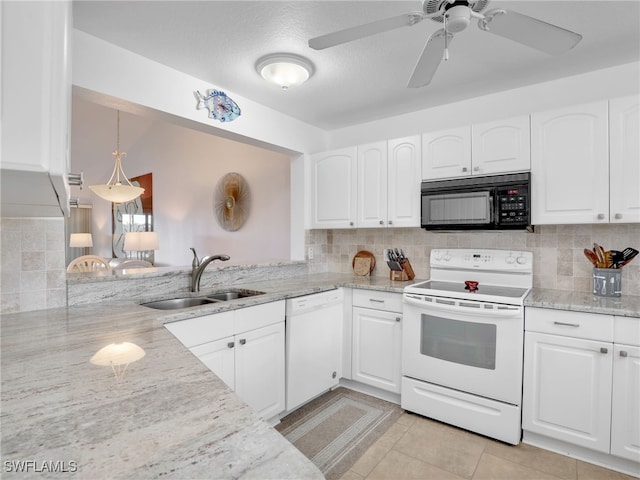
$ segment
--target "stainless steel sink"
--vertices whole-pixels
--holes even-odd
[[[194,297],[176,298],[154,301],[141,304],[143,306],[156,309],[166,310],[170,310],[193,307],[200,306],[227,301],[236,299],[250,297],[263,294],[265,292],[250,290],[225,290],[223,291],[215,292],[204,296]]]
[[[217,300],[201,297],[197,297],[195,298],[176,298],[149,302],[141,304],[142,305],[151,308],[163,310],[169,310],[200,306],[208,304],[217,303]]]

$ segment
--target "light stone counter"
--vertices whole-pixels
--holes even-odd
[[[525,300],[524,307],[535,307],[582,312],[623,316],[640,318],[640,296],[630,295],[623,295],[620,297],[605,297],[597,296],[589,292],[579,292],[560,290],[533,288]]]
[[[67,471],[78,478],[209,478],[306,479],[323,478],[319,470],[282,436],[263,421],[163,327],[163,323],[222,310],[318,292],[342,286],[399,292],[410,282],[394,282],[384,279],[341,274],[318,274],[287,279],[261,280],[234,286],[264,291],[264,295],[217,304],[211,307],[186,309],[172,312],[150,309],[139,304],[145,297],[1,316],[2,430],[2,478],[27,476],[50,477],[62,475],[48,470]],[[144,357],[129,364],[120,381],[110,367],[94,365],[90,361],[93,355],[108,344],[132,342],[146,351]]]
[[[5,315],[1,319],[2,402],[1,419],[2,478],[44,477],[109,478],[259,478],[322,479],[320,471],[282,436],[262,420],[157,321],[158,311],[133,304],[70,307]],[[145,351],[145,357],[129,364],[121,380],[117,380],[110,367],[90,364],[91,357],[107,344],[133,342]],[[48,470],[66,471],[70,474],[53,473]]]

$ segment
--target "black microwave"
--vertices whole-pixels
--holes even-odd
[[[423,181],[421,187],[421,227],[427,230],[507,230],[526,229],[532,232],[530,209],[530,172],[432,181]]]

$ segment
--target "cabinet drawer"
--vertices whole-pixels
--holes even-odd
[[[223,313],[212,314],[181,321],[166,323],[165,327],[184,344],[188,348],[230,336],[235,333],[234,319],[235,313],[234,311],[221,312]]]
[[[398,293],[371,290],[353,289],[353,307],[360,307],[369,308],[386,311],[401,313],[402,311],[402,294]]]
[[[640,318],[615,316],[614,325],[614,342],[629,345],[640,346]]]
[[[236,310],[235,313],[235,321],[236,333],[240,333],[274,324],[280,322],[284,322],[285,318],[285,301],[282,300],[274,302],[266,303]]]
[[[613,316],[609,315],[585,313],[560,310],[526,307],[525,312],[525,330],[564,336],[611,342],[613,341]]]

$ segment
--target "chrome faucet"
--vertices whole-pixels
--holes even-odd
[[[193,253],[191,287],[191,292],[198,292],[200,289],[200,283],[201,277],[207,265],[215,260],[227,261],[230,259],[229,255],[222,254],[206,256],[201,259],[199,259],[195,250],[192,246],[190,249]]]

